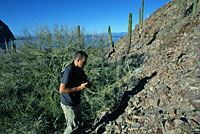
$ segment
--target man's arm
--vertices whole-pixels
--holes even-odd
[[[66,89],[65,84],[62,83],[60,84],[59,93],[70,93],[80,91],[86,88],[86,87],[88,83],[87,81],[86,83],[82,83],[80,86],[71,88],[67,88]]]

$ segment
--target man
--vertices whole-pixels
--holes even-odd
[[[84,67],[86,63],[88,55],[85,52],[81,51],[77,51],[74,56],[74,58],[73,63],[67,66],[64,72],[61,84],[60,85],[59,92],[61,95],[61,106],[65,115],[65,118],[67,123],[67,127],[65,130],[64,134],[69,134],[78,130],[78,126],[80,126],[82,122],[81,108],[80,105],[80,91],[86,88],[88,84],[87,79],[87,77],[83,70]]]

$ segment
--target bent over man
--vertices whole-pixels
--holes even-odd
[[[88,84],[87,79],[87,77],[83,70],[84,67],[86,63],[88,55],[85,52],[81,51],[77,51],[74,56],[74,58],[73,63],[67,66],[64,72],[61,84],[60,85],[59,92],[61,95],[61,106],[65,115],[66,123],[67,121],[67,126],[65,130],[64,134],[69,134],[77,131],[82,122],[82,117],[80,103],[80,91],[84,89],[85,89]]]

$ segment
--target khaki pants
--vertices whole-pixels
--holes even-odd
[[[65,130],[64,134],[68,134],[77,133],[78,130],[80,125],[81,125],[82,121],[81,107],[80,104],[76,106],[72,107],[74,106],[69,106],[63,105],[61,102],[61,106],[65,115],[65,119],[66,119],[67,126]]]

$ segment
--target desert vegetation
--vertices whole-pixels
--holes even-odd
[[[17,133],[24,134],[31,133],[29,134],[42,133],[63,133],[65,126],[65,121],[64,116],[60,107],[60,95],[58,92],[59,85],[62,77],[62,73],[67,65],[71,63],[73,59],[74,52],[81,49],[87,52],[89,56],[88,62],[85,68],[85,71],[93,85],[90,89],[85,89],[82,93],[82,98],[83,116],[85,121],[93,120],[99,116],[102,111],[112,111],[112,109],[119,101],[124,89],[129,85],[131,85],[128,79],[132,79],[131,71],[135,68],[134,62],[124,59],[124,62],[112,64],[107,62],[106,55],[109,50],[107,37],[100,37],[89,40],[85,39],[84,32],[80,32],[80,28],[69,29],[67,26],[60,26],[55,25],[53,30],[50,30],[47,26],[41,27],[33,34],[37,37],[31,35],[29,32],[25,31],[25,40],[21,41],[16,51],[11,50],[0,50],[0,96],[1,102],[0,107],[0,131],[5,134],[13,134]]]

